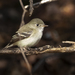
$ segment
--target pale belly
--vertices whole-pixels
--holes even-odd
[[[31,47],[36,45],[40,40],[42,36],[42,33],[38,34],[34,34],[36,35],[32,37],[32,36],[26,39],[20,41],[20,43],[18,40],[17,45],[20,47]]]

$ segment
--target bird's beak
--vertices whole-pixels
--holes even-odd
[[[44,27],[48,27],[48,25],[44,25]]]

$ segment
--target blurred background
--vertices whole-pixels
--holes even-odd
[[[69,44],[62,44],[62,41],[66,41],[64,40],[71,41],[75,41],[75,0],[58,0],[50,2],[49,2],[36,7],[35,9],[34,7],[34,11],[31,17],[29,17],[29,10],[26,14],[25,19],[25,23],[28,23],[31,19],[35,18],[39,18],[43,20],[46,23],[44,24],[50,25],[46,28],[45,28],[43,36],[41,40],[36,46],[37,47],[43,46],[46,45],[50,45],[56,47],[60,45],[63,47],[64,46],[72,46]],[[27,58],[31,66],[32,71],[33,75],[75,75],[75,52],[71,53],[48,53],[36,55],[27,56]],[[19,0],[0,0],[0,49],[1,49],[7,45],[12,37],[18,29],[19,27],[20,26],[22,13],[23,11],[20,5]],[[0,75],[29,75],[29,70],[28,72],[27,64],[25,63],[23,58],[21,54],[0,54]],[[24,5],[29,5],[29,0],[23,0]],[[34,3],[41,1],[39,0],[34,0]]]

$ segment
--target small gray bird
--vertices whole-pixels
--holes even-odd
[[[24,53],[22,48],[25,48],[35,46],[40,40],[43,34],[44,27],[47,27],[49,25],[45,25],[43,21],[41,19],[37,18],[34,19],[33,18],[30,22],[25,25],[24,25],[18,29],[18,30],[14,36],[12,36],[12,38],[10,42],[5,48],[8,48],[14,46],[18,46],[20,48],[25,61],[26,61],[27,64],[31,75],[31,72],[29,64]]]
[[[40,19],[37,18],[33,19],[28,23],[25,25],[24,25],[21,27],[20,28],[16,33],[13,37],[12,35],[12,40],[10,42],[5,48],[8,48],[13,46],[24,47],[31,47],[36,45],[40,40],[43,34],[44,27],[47,27],[49,25],[45,25],[43,21]]]

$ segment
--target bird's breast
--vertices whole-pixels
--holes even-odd
[[[40,40],[42,36],[42,32],[37,32],[39,33],[35,33],[35,35],[34,35],[30,38],[31,42],[31,46],[35,46],[37,43],[38,45],[38,43]]]
[[[27,47],[31,47],[36,45],[40,40],[42,36],[42,32],[38,32],[34,33],[31,33],[33,34],[29,37],[20,41],[19,43],[18,41],[18,46],[23,47],[23,46]]]

